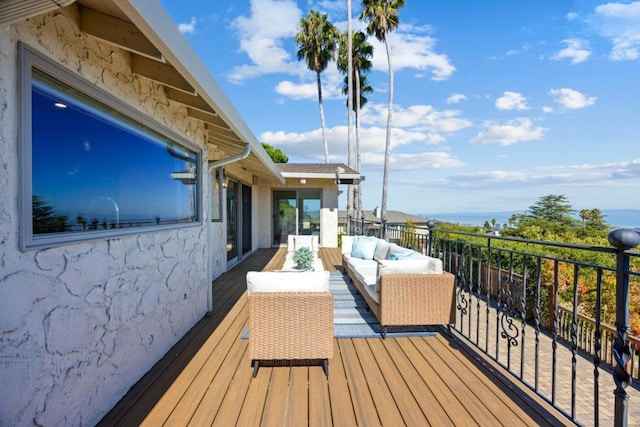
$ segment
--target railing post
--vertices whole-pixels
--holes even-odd
[[[432,253],[433,247],[433,240],[435,229],[435,221],[431,220],[430,219],[427,223],[428,231],[428,240],[427,245],[428,243],[427,252],[427,256],[433,257]]]
[[[361,224],[360,231],[360,235],[364,235],[364,225],[365,217],[364,213],[362,213],[361,218]]]
[[[382,235],[380,236],[381,238],[386,240],[386,225],[387,219],[388,218],[384,217],[382,219],[382,228],[381,233]]]
[[[629,397],[625,389],[631,384],[632,379],[627,367],[631,357],[631,349],[628,340],[628,332],[630,328],[629,295],[629,257],[626,251],[640,244],[640,234],[634,230],[624,229],[619,229],[611,232],[608,236],[609,243],[617,248],[616,271],[616,320],[615,325],[617,331],[613,351],[616,364],[614,369],[613,376],[616,387],[614,391],[615,399],[614,425],[618,427],[627,426],[628,418],[628,403]]]

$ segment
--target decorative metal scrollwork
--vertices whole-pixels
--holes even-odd
[[[468,314],[468,309],[470,305],[470,299],[471,298],[467,299],[466,294],[470,292],[470,281],[467,276],[467,269],[465,260],[466,256],[464,248],[462,254],[460,257],[460,262],[457,267],[456,272],[456,283],[457,291],[456,295],[457,305],[457,309],[464,315]]]
[[[613,373],[614,381],[617,387],[615,392],[625,397],[627,394],[625,389],[631,384],[632,379],[627,369],[627,365],[631,357],[631,349],[630,344],[628,341],[628,334],[625,328],[618,327],[617,333],[613,349],[613,355],[616,361],[616,365]]]
[[[500,322],[502,329],[500,334],[501,338],[506,339],[509,346],[517,346],[520,333],[518,326],[515,324],[514,319],[521,317],[522,313],[518,309],[518,303],[513,295],[521,295],[520,290],[522,283],[513,279],[505,279],[506,285],[502,290],[503,296],[500,306],[501,315]]]

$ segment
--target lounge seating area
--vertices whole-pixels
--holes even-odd
[[[369,308],[378,319],[383,328],[383,339],[389,326],[430,325],[447,325],[455,323],[455,289],[454,276],[450,273],[443,271],[442,261],[372,236],[342,236],[342,245],[341,249],[343,266],[353,283],[364,298]]]
[[[245,277],[249,270],[278,270],[282,268],[287,252],[285,248],[260,250],[214,282],[214,314],[204,319],[101,421],[100,426],[133,425],[333,425],[463,425],[471,420],[480,425],[499,425],[508,419],[511,424],[530,425],[566,425],[566,418],[507,376],[498,374],[498,368],[468,348],[442,334],[431,337],[413,337],[378,339],[334,339],[331,375],[327,377],[320,366],[313,365],[261,367],[254,379],[251,374],[248,340],[240,338],[249,323],[249,307]],[[319,255],[329,272],[341,271],[340,249],[320,248]]]

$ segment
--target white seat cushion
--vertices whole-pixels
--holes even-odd
[[[329,271],[309,271],[305,272],[285,271],[265,271],[261,272],[253,271],[249,271],[246,276],[247,284],[247,289],[249,293],[256,292],[325,292],[329,291]]]
[[[307,247],[313,251],[311,252],[317,253],[319,249],[319,239],[317,235],[293,235],[289,234],[288,237],[288,244],[287,248],[288,252],[292,252],[302,247]]]

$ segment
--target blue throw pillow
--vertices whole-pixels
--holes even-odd
[[[390,254],[388,259],[392,260],[409,259],[418,257],[420,255],[416,252],[410,250],[405,252],[399,253],[392,253]]]
[[[353,243],[351,254],[354,257],[360,258],[368,260],[372,260],[374,256],[377,244],[377,238],[373,237],[356,237]]]

